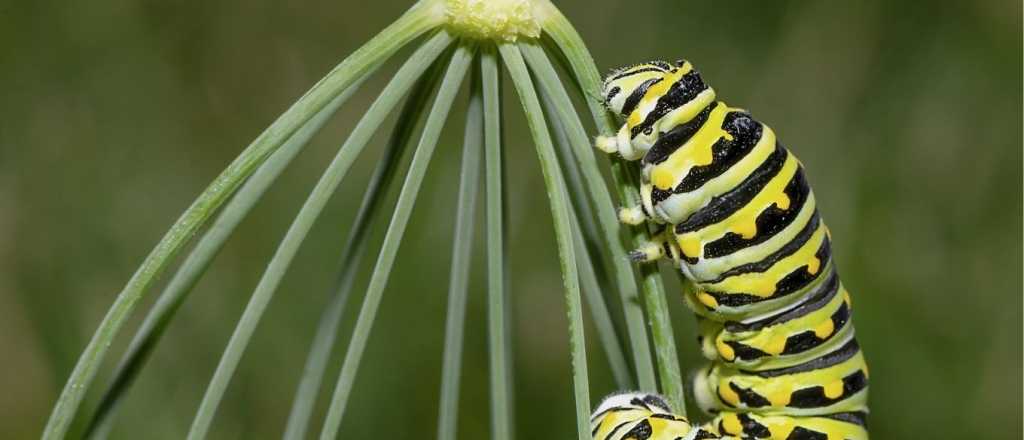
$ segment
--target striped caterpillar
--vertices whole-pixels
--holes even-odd
[[[597,137],[596,148],[642,162],[641,204],[619,210],[620,221],[635,225],[647,221],[663,226],[652,241],[629,254],[640,263],[669,257],[697,288],[685,295],[685,302],[698,316],[699,346],[711,363],[697,373],[692,387],[698,406],[716,417],[700,427],[670,413],[663,400],[651,394],[619,394],[606,399],[591,418],[595,440],[641,439],[660,440],[722,438],[797,440],[866,440],[868,371],[851,323],[850,298],[840,281],[831,254],[830,233],[820,218],[800,162],[776,140],[774,132],[744,111],[715,100],[717,96],[688,61],[672,63],[657,61],[616,70],[604,81],[604,103],[626,121],[615,136]]]

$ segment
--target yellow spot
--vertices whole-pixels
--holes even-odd
[[[745,239],[753,238],[757,233],[756,219],[762,212],[773,204],[784,203],[787,207],[789,203],[788,197],[783,199],[784,189],[798,169],[795,160],[791,154],[780,171],[752,200],[739,210],[724,220],[701,230],[702,237],[719,237],[727,232],[732,232],[740,235]]]
[[[818,257],[814,257],[807,263],[807,270],[811,275],[815,275],[819,271],[821,263],[820,259]]]
[[[711,295],[705,292],[699,292],[697,295],[698,300],[703,304],[708,307],[713,309],[718,307],[718,303],[716,299]]]
[[[675,73],[670,73],[665,75],[664,79],[648,88],[643,98],[644,102],[649,100],[655,101],[663,96],[668,92],[670,88],[682,75],[678,71]]]
[[[773,336],[763,350],[769,354],[777,356],[783,352],[785,348],[787,338],[782,335]]]
[[[826,398],[833,399],[837,399],[843,394],[844,386],[843,382],[841,380],[837,380],[830,383],[824,386],[824,394]]]
[[[718,392],[721,398],[726,402],[734,406],[738,406],[740,404],[740,400],[739,396],[729,385],[729,381],[726,379],[722,379],[719,384]]]
[[[723,341],[721,340],[716,341],[716,346],[720,355],[727,361],[731,361],[735,359],[735,353],[734,349]]]
[[[657,165],[651,172],[651,182],[660,189],[667,189],[673,187],[690,171],[691,167],[710,165],[714,159],[712,146],[723,136],[728,136],[727,132],[721,128],[725,117],[729,111],[728,107],[722,103],[712,110],[705,124],[682,146],[674,152],[662,163]],[[664,123],[672,127],[674,122],[685,122],[683,121],[667,121]],[[662,83],[668,83],[667,79]]]
[[[795,424],[793,422],[791,418],[784,418],[783,421],[776,424],[770,427],[770,431],[772,436],[771,438],[782,439],[787,439],[795,428]]]
[[[737,415],[733,413],[730,413],[723,416],[722,421],[723,427],[728,434],[742,434],[742,425]]]
[[[820,339],[824,339],[831,335],[834,332],[835,328],[833,321],[829,318],[814,328],[813,330],[816,336]]]
[[[732,232],[741,235],[745,239],[750,239],[754,237],[757,233],[756,218],[749,218],[749,219],[735,223],[731,228]]]
[[[765,278],[759,278],[751,281],[747,293],[764,298],[771,297],[775,292],[776,281]]]
[[[679,237],[678,240],[679,246],[685,256],[692,258],[698,258],[701,252],[701,245],[700,241],[695,234],[690,233]]]
[[[635,110],[627,117],[626,125],[629,129],[639,124],[642,122],[641,115],[639,109],[639,104]]]
[[[778,388],[770,392],[765,396],[773,406],[780,407],[787,406],[790,402],[792,393],[789,386],[779,386]]]
[[[773,202],[779,209],[784,210],[788,210],[790,205],[790,200],[789,196],[784,193],[780,193],[778,197],[773,200]]]

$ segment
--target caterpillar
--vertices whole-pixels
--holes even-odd
[[[687,60],[672,63],[656,61],[618,69],[605,78],[602,91],[605,106],[626,121],[615,136],[598,136],[596,148],[641,164],[640,204],[621,208],[618,218],[626,224],[655,223],[659,229],[650,242],[631,252],[629,257],[641,263],[668,257],[697,288],[683,295],[686,303],[698,316],[698,343],[709,364],[695,375],[692,389],[698,406],[715,417],[701,427],[671,413],[662,399],[654,395],[630,393],[611,396],[599,406],[591,421],[595,440],[640,439],[661,440],[719,438],[797,440],[866,440],[868,369],[854,334],[850,297],[840,281],[831,253],[831,234],[821,219],[800,161],[778,141],[772,129],[752,118],[748,111],[727,106]]]

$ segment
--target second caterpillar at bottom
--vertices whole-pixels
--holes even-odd
[[[662,397],[654,394],[634,393],[623,393],[608,397],[597,407],[591,419],[591,432],[595,440],[656,440],[755,439],[820,440],[832,438],[867,439],[867,433],[862,420],[851,420],[836,416],[800,417],[727,412],[720,413],[714,420],[703,426],[691,424],[686,418],[673,414]],[[740,438],[720,432],[744,432]],[[828,433],[842,433],[842,437],[830,437]]]
[[[595,412],[592,429],[596,440],[650,439],[655,440],[726,438],[785,440],[866,440],[868,371],[854,334],[850,297],[841,282],[831,253],[831,235],[821,219],[801,163],[777,139],[772,129],[754,119],[749,113],[716,100],[716,94],[688,61],[672,63],[657,61],[619,69],[605,80],[603,93],[606,106],[626,121],[615,137],[598,137],[597,148],[642,163],[641,204],[621,210],[619,219],[631,225],[649,221],[662,226],[656,240],[630,253],[637,262],[669,257],[697,288],[685,296],[686,304],[698,315],[699,343],[710,364],[697,373],[692,387],[698,406],[716,417],[700,427],[670,413],[663,400],[654,395],[624,394],[610,397]]]

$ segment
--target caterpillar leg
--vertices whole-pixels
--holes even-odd
[[[642,263],[653,262],[665,256],[664,249],[664,240],[659,238],[654,238],[653,240],[636,249],[629,252],[629,258],[634,262]]]
[[[641,205],[633,205],[635,206],[619,208],[618,215],[619,221],[625,224],[635,226],[641,224],[649,219],[648,215],[644,211]]]
[[[605,153],[610,154],[616,154],[619,150],[617,136],[597,136],[595,140],[595,148]]]
[[[674,261],[678,256],[678,252],[674,247],[674,240],[671,239],[671,228],[664,228],[652,235],[651,241],[630,252],[629,256],[632,261],[640,263],[653,262],[665,257],[672,258]]]
[[[640,159],[643,155],[645,151],[635,147],[631,141],[631,137],[630,130],[628,125],[623,125],[619,130],[616,135],[610,136],[597,136],[595,140],[595,147],[604,152],[610,154],[618,154],[627,160],[631,161]]]

